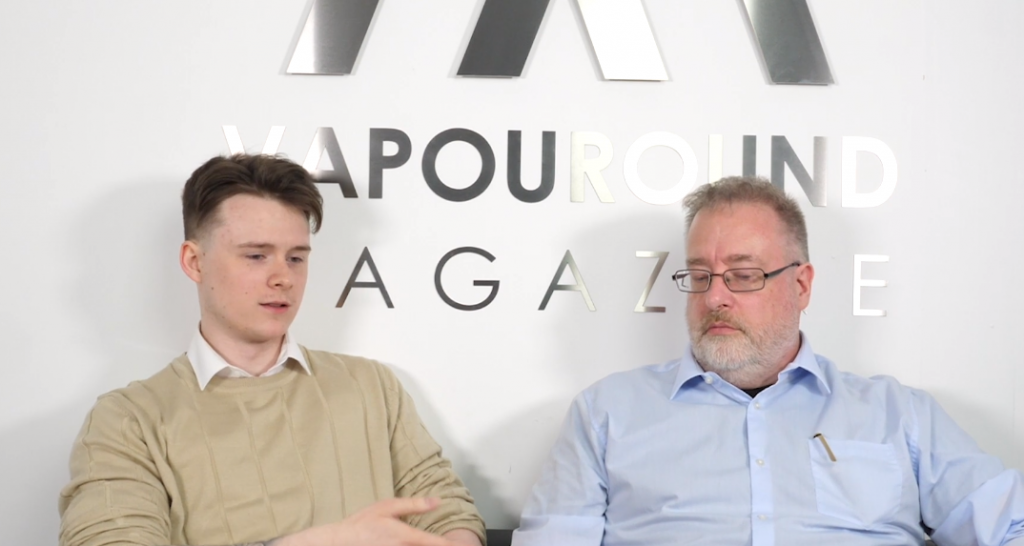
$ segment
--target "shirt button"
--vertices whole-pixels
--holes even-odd
[[[757,459],[755,463],[759,466],[764,466],[765,463],[763,459]]]
[[[704,379],[707,384],[712,384],[714,380],[711,376],[705,376]]]
[[[759,520],[764,521],[767,519],[767,516],[763,514],[761,514],[757,516]]]
[[[754,405],[755,409],[761,409],[761,404],[759,402],[755,402]]]

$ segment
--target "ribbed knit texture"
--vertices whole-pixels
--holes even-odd
[[[338,520],[379,500],[393,497],[438,496],[444,500],[432,513],[408,518],[410,525],[439,534],[460,527],[483,536],[484,528],[471,497],[419,420],[412,402],[390,370],[374,361],[305,349],[312,376],[291,360],[282,373],[266,378],[214,378],[202,392],[187,357],[183,355],[153,377],[99,397],[72,449],[71,481],[60,494],[61,546],[164,545],[230,545],[273,538]]]

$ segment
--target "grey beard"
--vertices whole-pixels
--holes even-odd
[[[763,385],[758,384],[771,373],[771,365],[745,333],[738,339],[720,339],[703,337],[692,345],[695,358],[705,371],[716,373],[729,383],[751,388]]]
[[[718,373],[725,381],[742,388],[754,388],[774,382],[780,369],[779,361],[791,345],[793,333],[799,331],[799,315],[795,314],[793,320],[775,324],[760,332],[752,332],[741,326],[740,335],[725,338],[704,336],[704,326],[696,331],[691,331],[692,349],[694,357],[705,371]],[[719,318],[709,317],[713,319],[708,324]]]

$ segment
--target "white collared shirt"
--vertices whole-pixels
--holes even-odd
[[[205,340],[198,327],[188,348],[187,355],[198,381],[200,389],[204,390],[213,377],[218,376],[229,378],[256,377],[244,370],[229,363]],[[258,377],[268,377],[281,372],[289,358],[295,359],[307,373],[311,374],[310,368],[299,345],[292,338],[289,333],[286,333],[280,354],[274,366]]]

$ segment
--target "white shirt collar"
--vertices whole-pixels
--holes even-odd
[[[233,378],[254,376],[248,372],[230,364],[206,341],[198,327],[187,350],[187,355],[197,378],[200,390],[204,390],[213,377],[218,376]],[[296,360],[308,374],[312,374],[310,368],[299,345],[292,338],[289,333],[286,333],[280,354],[274,366],[259,377],[265,377],[274,375],[281,372],[289,358]]]

